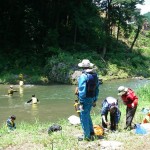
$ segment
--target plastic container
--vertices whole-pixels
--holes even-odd
[[[147,133],[146,129],[141,126],[140,124],[136,124],[135,133],[137,134],[141,134],[142,135]]]

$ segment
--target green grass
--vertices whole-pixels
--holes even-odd
[[[7,129],[4,123],[0,129],[0,149],[13,149],[11,150],[19,149],[38,150],[36,149],[43,150],[77,150],[84,149],[82,150],[100,149],[101,143],[103,140],[97,140],[89,142],[85,141],[78,142],[77,137],[80,135],[82,135],[82,131],[81,126],[76,126],[70,125],[70,123],[66,120],[61,119],[56,123],[62,126],[62,131],[58,132],[55,132],[49,135],[47,131],[49,126],[54,124],[50,122],[44,123],[37,121],[36,119],[34,124],[28,124],[30,123],[22,122],[17,124],[17,128],[14,132],[8,133]],[[123,105],[121,105],[120,109],[122,113],[121,119],[119,124],[119,128],[117,132],[116,133],[112,133],[110,132],[104,135],[104,140],[108,141],[117,141],[123,143],[122,147],[118,150],[132,150],[137,149],[135,150],[149,149],[150,145],[149,143],[150,137],[150,135],[138,135],[136,134],[132,131],[127,131],[123,130],[125,123],[125,111],[126,107]],[[136,123],[140,123],[142,120],[144,116],[141,112],[142,107],[149,107],[150,87],[150,85],[148,85],[135,92],[139,98],[139,105],[135,116],[133,122]],[[91,116],[92,116],[93,124],[98,124],[102,121],[101,120],[100,114],[96,114],[92,113]]]

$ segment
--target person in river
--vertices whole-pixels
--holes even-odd
[[[116,131],[118,128],[118,124],[120,119],[121,113],[118,107],[119,107],[118,104],[118,100],[116,98],[112,97],[107,97],[103,100],[102,105],[101,113],[102,119],[102,125],[105,130],[106,127],[107,129],[110,124],[110,130],[112,131]],[[108,113],[110,113],[110,122],[108,122]]]
[[[90,114],[90,112],[92,108],[92,106],[94,107],[96,106],[96,102],[98,98],[99,90],[99,81],[96,73],[94,67],[93,69],[94,64],[93,64],[87,59],[83,59],[81,63],[78,64],[79,67],[83,68],[82,74],[79,76],[78,81],[78,95],[80,106],[79,105],[80,111],[80,118],[81,124],[83,131],[84,135],[79,137],[78,138],[79,141],[86,140],[88,141],[93,140],[94,130],[92,120]]]
[[[74,102],[75,111],[77,112],[78,116],[80,116],[80,104],[78,99],[77,98]]]
[[[13,115],[9,117],[6,122],[6,125],[8,129],[8,132],[13,131],[16,129],[16,124],[15,123],[16,117],[17,116]]]
[[[132,122],[135,115],[136,109],[137,111],[138,102],[138,98],[135,94],[135,93],[132,89],[122,86],[121,85],[118,89],[118,95],[122,97],[121,98],[123,102],[127,107],[126,108],[126,127],[124,128],[125,130],[128,129],[130,130],[134,128],[133,126],[132,128]]]
[[[75,111],[77,112],[78,116],[80,116],[80,107],[79,96],[78,87],[76,87],[75,90],[75,92],[74,92],[77,97],[74,102]]]
[[[34,96],[36,95],[32,95],[32,98],[31,99],[27,101],[27,103],[36,104],[40,101]]]
[[[12,85],[11,84],[8,90],[8,95],[11,96],[12,96],[14,92],[19,92],[16,90],[14,90]]]
[[[24,78],[23,74],[19,74],[19,86],[22,87],[23,87],[24,83]]]

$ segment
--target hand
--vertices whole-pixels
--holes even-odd
[[[93,102],[93,107],[96,107],[96,102]]]
[[[133,102],[131,105],[131,106],[133,109],[135,105],[134,104]]]
[[[110,125],[110,123],[109,122],[105,122],[106,125]]]
[[[83,105],[79,105],[80,112],[81,111],[83,111]]]

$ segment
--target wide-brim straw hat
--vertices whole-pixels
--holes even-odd
[[[123,95],[128,91],[128,88],[123,86],[120,86],[118,89],[118,95],[122,96]]]
[[[81,63],[78,64],[79,67],[87,68],[91,68],[95,65],[92,63],[87,59],[83,59]]]

